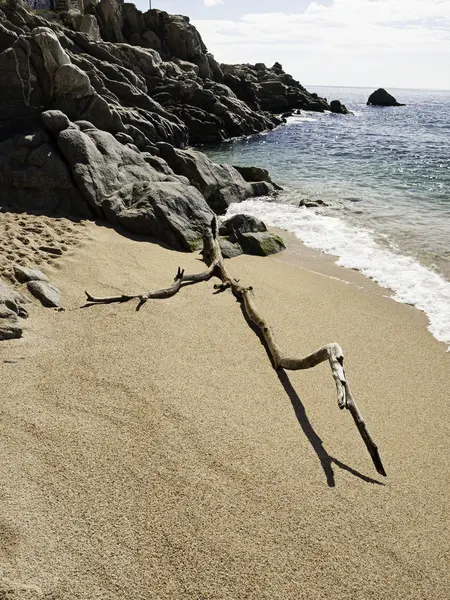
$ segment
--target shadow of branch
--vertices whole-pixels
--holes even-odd
[[[326,478],[327,485],[330,487],[336,487],[333,465],[350,473],[365,482],[377,485],[384,485],[382,482],[365,475],[332,456],[328,454],[321,439],[315,430],[309,420],[305,409],[286,372],[282,369],[276,370],[279,381],[290,400],[299,424],[308,440],[313,448],[320,462]],[[261,335],[259,330],[255,325],[248,317],[241,303],[240,308],[247,323],[260,340],[273,366],[273,361],[272,356],[263,337]]]
[[[328,487],[335,487],[335,480],[333,466],[334,465],[350,473],[354,476],[368,483],[379,485],[385,485],[377,480],[363,474],[330,455],[324,447],[321,439],[313,427],[309,420],[304,407],[288,376],[284,370],[280,369],[277,373],[279,380],[290,400],[299,423],[304,433],[314,450],[320,462],[326,478]]]

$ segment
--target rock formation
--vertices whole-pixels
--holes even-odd
[[[372,106],[392,107],[401,106],[405,106],[404,104],[398,103],[396,99],[383,88],[379,88],[370,95],[367,102],[367,105]]]
[[[104,218],[131,231],[152,236],[176,248],[190,250],[197,247],[214,212],[223,214],[231,203],[255,196],[274,194],[278,188],[264,170],[217,165],[200,152],[185,148],[190,144],[216,143],[232,137],[251,134],[273,128],[282,122],[277,113],[293,109],[331,110],[326,101],[308,92],[276,63],[271,69],[263,65],[219,65],[207,50],[199,34],[186,17],[169,15],[156,9],[141,14],[134,5],[115,0],[102,0],[96,5],[91,1],[57,4],[58,11],[34,11],[21,0],[6,0],[0,8],[0,206],[5,210],[27,211],[50,215],[63,214],[88,218]]]

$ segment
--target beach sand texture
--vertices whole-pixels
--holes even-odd
[[[256,303],[273,327],[281,347],[293,354],[304,355],[333,340],[342,345],[351,387],[380,451],[389,478],[379,477],[348,412],[338,410],[334,383],[327,363],[308,371],[277,375],[231,292],[213,294],[213,281],[186,287],[171,300],[150,301],[137,313],[134,303],[84,307],[84,288],[95,294],[134,293],[168,286],[180,265],[190,272],[205,268],[197,255],[182,254],[121,236],[112,229],[89,224],[84,229],[90,240],[44,269],[63,294],[64,313],[33,306],[24,338],[0,344],[1,405],[0,598],[7,600],[140,600],[435,599],[450,598],[449,506],[450,358],[426,330],[423,317],[415,309],[395,303],[356,273],[350,273],[349,284],[308,270],[294,251],[266,259],[244,256],[227,263],[232,274],[254,287]]]
[[[0,213],[0,277],[11,280],[13,279],[13,265],[19,265],[26,266],[30,264],[35,266],[42,267],[56,259],[70,249],[82,242],[84,221],[76,222],[64,217],[53,217],[23,213],[5,212]]]

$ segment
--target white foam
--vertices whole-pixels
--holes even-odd
[[[287,118],[287,123],[290,124],[298,123],[303,122],[313,122],[317,121],[317,118],[301,114],[302,115],[293,115]]]
[[[318,214],[304,207],[300,208],[287,204],[279,204],[263,200],[248,200],[238,204],[232,204],[227,212],[227,216],[245,212],[261,219],[268,225],[291,231],[308,246],[339,257],[336,264],[349,268],[357,269],[384,287],[394,291],[393,299],[402,303],[412,304],[427,315],[429,322],[429,330],[437,340],[450,345],[450,282],[410,257],[396,253],[378,244],[369,231],[354,227],[337,218]]]

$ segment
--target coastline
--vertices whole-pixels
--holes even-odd
[[[185,286],[171,299],[148,301],[138,313],[135,302],[85,306],[84,289],[93,294],[137,293],[168,287],[180,267],[192,274],[205,269],[200,255],[177,252],[196,248],[213,217],[246,200],[276,195],[278,188],[263,169],[222,166],[187,148],[253,136],[266,144],[268,133],[297,112],[331,113],[334,123],[352,129],[346,106],[309,92],[279,64],[221,64],[210,54],[189,18],[154,9],[144,13],[117,0],[85,1],[78,15],[34,10],[19,0],[10,0],[2,6],[0,161],[0,276],[16,287],[0,296],[0,316],[7,324],[7,335],[25,335],[0,343],[0,377],[3,382],[0,476],[4,484],[0,501],[0,598],[10,600],[285,600],[373,600],[446,598],[448,594],[450,545],[448,440],[450,431],[449,374],[447,349],[428,333],[423,313],[387,297],[388,292],[359,273],[336,266],[333,258],[309,249],[284,231],[287,251],[264,259],[244,254],[227,263],[231,274],[253,287],[257,305],[287,355],[303,356],[334,340],[343,346],[348,381],[387,469],[387,480],[378,476],[349,414],[337,408],[335,385],[327,362],[308,371],[275,372],[264,348],[229,290],[214,291],[213,281]],[[348,154],[339,131],[327,130],[326,140],[292,136],[294,151],[303,140],[306,151],[300,164],[309,172],[318,142],[355,197],[353,151],[364,156],[364,138],[353,134]],[[11,276],[14,263],[41,268],[62,294],[62,308],[44,309],[34,298],[27,306]],[[287,169],[275,140],[276,161],[287,181],[304,179]],[[426,152],[426,176],[441,164]],[[349,235],[342,244],[352,257],[359,256]],[[403,211],[402,232],[407,214],[413,224],[421,221],[413,211]],[[418,152],[420,135],[408,133]],[[404,274],[417,287],[416,272]],[[295,152],[288,151],[288,163],[295,164]],[[404,271],[390,261],[394,275]],[[338,252],[336,244],[318,246]],[[390,138],[383,133],[379,149]]]
[[[379,447],[389,477],[379,479],[348,413],[339,411],[328,365],[278,378],[260,342],[247,324],[231,293],[214,294],[211,282],[186,287],[171,300],[149,302],[137,314],[132,304],[98,306],[82,309],[84,288],[93,293],[136,292],[168,286],[179,265],[192,272],[203,269],[198,255],[181,253],[122,236],[110,228],[87,223],[84,243],[70,250],[45,270],[63,293],[64,313],[42,309],[34,304],[25,337],[0,344],[0,377],[9,384],[3,401],[1,478],[9,482],[2,501],[3,526],[8,533],[2,551],[0,589],[22,600],[31,588],[37,599],[51,593],[66,598],[224,598],[444,598],[450,584],[447,566],[450,534],[447,512],[450,373],[445,348],[428,333],[418,310],[386,298],[383,290],[360,274],[331,264],[333,259],[310,250],[286,234],[287,252],[265,258],[240,256],[227,263],[231,273],[254,286],[256,304],[273,328],[280,346],[298,356],[334,340],[343,346],[350,385]]]
[[[426,314],[415,306],[411,304],[397,302],[393,297],[395,292],[382,286],[355,269],[351,269],[335,264],[339,257],[307,246],[292,233],[283,229],[270,227],[269,230],[281,236],[287,244],[287,251],[271,257],[275,260],[287,262],[296,268],[308,271],[323,277],[329,278],[344,285],[349,285],[364,294],[368,294],[373,297],[383,298],[389,305],[393,304],[397,307],[403,307],[407,312],[412,327],[416,326],[424,330],[426,335],[432,338],[437,350],[447,351],[447,344],[436,339],[428,329],[429,320]]]

